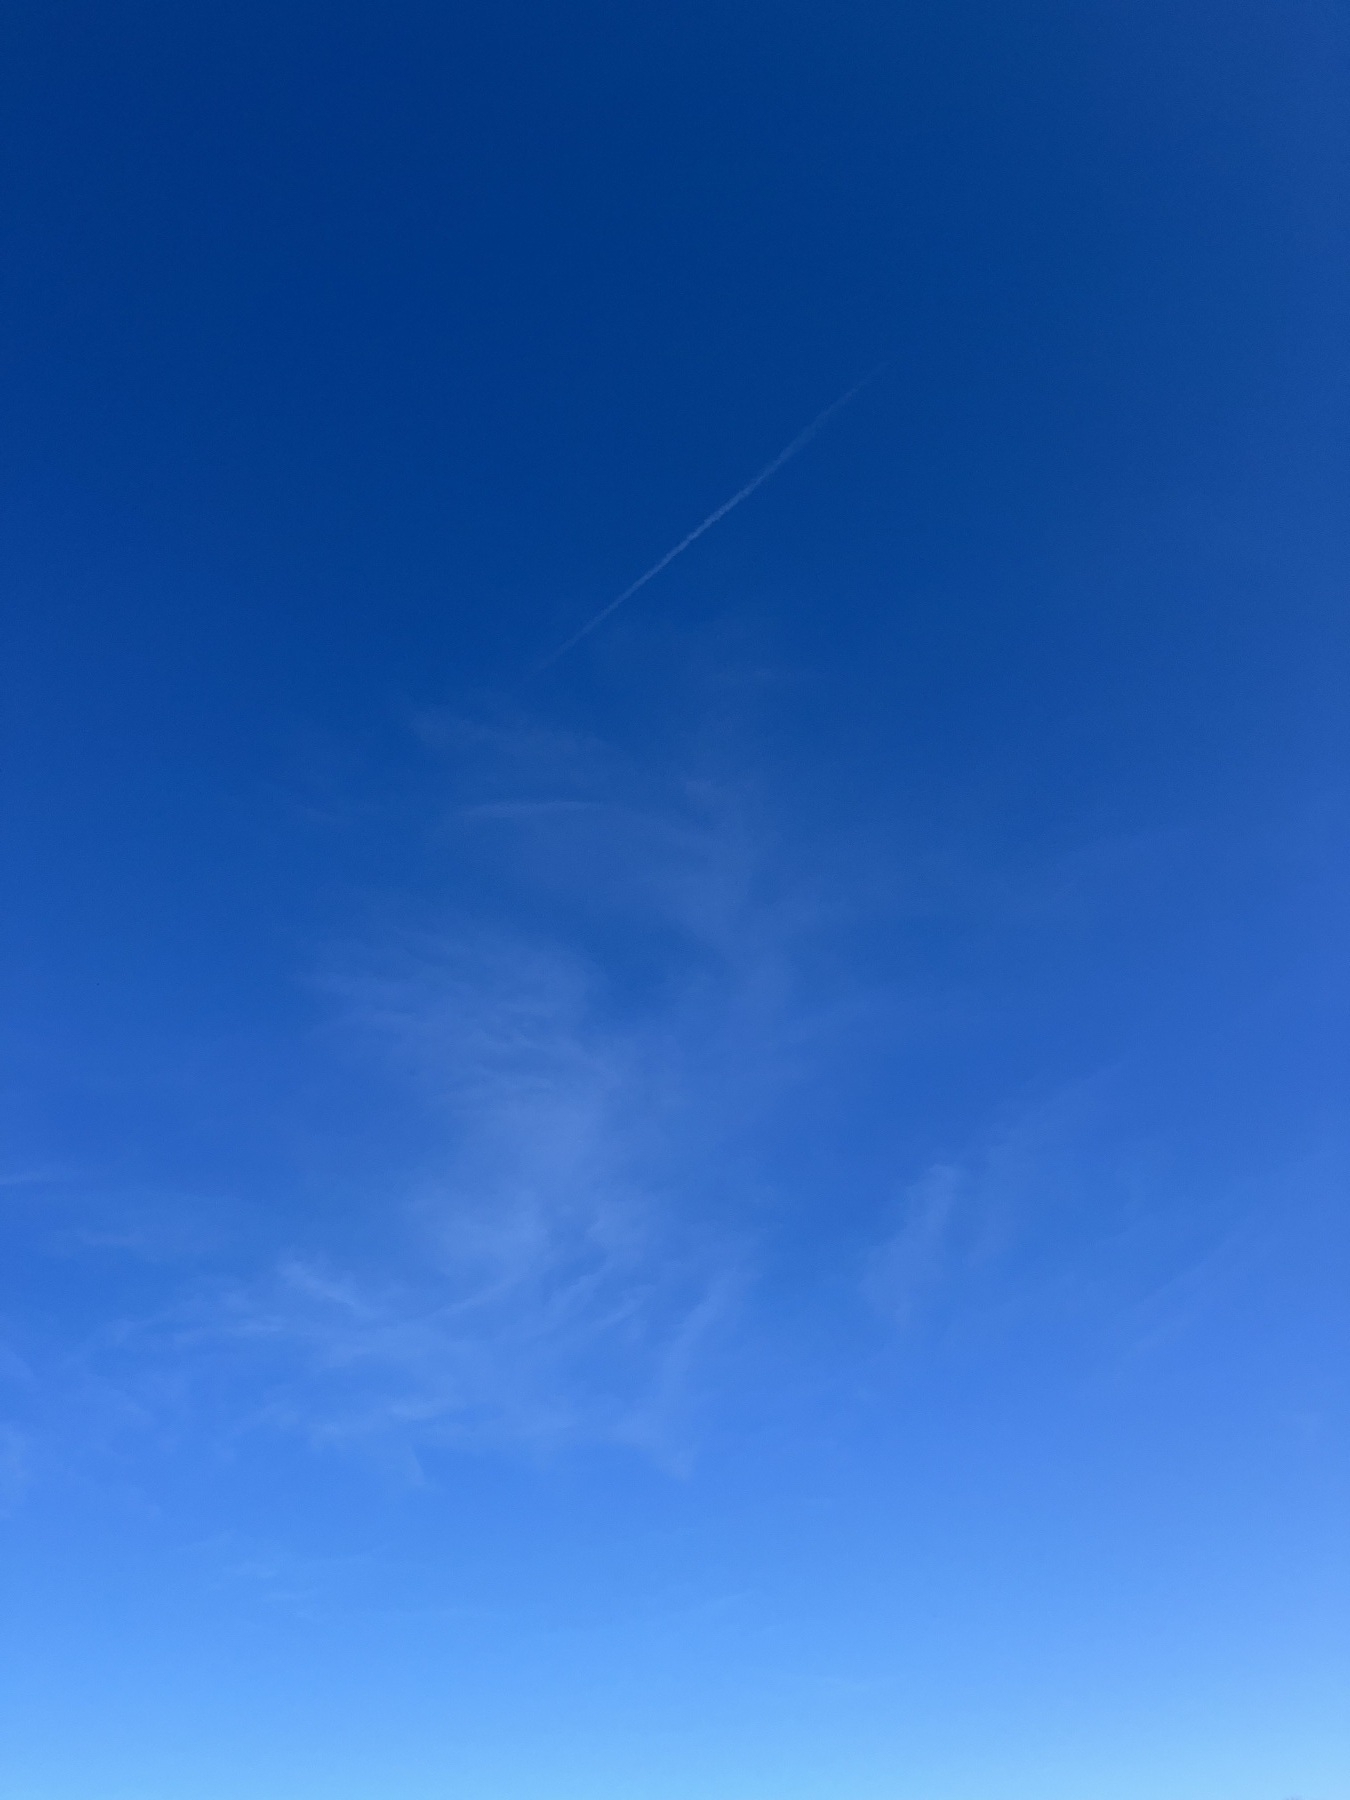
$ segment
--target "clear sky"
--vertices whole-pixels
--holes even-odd
[[[0,1180],[0,1796],[21,1800],[1350,1800],[1349,707],[1350,13],[1334,0],[692,0],[10,3],[0,26],[0,442],[5,892]],[[768,470],[772,472],[590,630],[586,625]]]

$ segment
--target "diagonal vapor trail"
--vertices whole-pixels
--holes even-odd
[[[856,382],[821,412],[745,485],[720,505],[621,593],[557,648],[535,665],[532,674],[538,674],[550,667],[568,653],[716,524],[769,480],[804,448],[826,424],[879,375],[887,365],[883,362]]]

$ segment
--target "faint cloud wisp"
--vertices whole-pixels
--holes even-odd
[[[538,1449],[576,1441],[626,1442],[672,1464],[685,1457],[690,1407],[716,1345],[726,1343],[751,1276],[753,1228],[737,1172],[739,1150],[775,1087],[774,1045],[790,1000],[790,926],[751,894],[754,857],[743,818],[696,795],[663,807],[606,791],[607,773],[570,744],[471,733],[487,774],[448,828],[468,838],[497,834],[485,858],[506,889],[475,905],[462,899],[347,956],[324,977],[347,1035],[413,1094],[430,1147],[400,1176],[381,1255],[353,1268],[320,1250],[285,1255],[266,1276],[221,1290],[182,1330],[202,1349],[211,1341],[258,1360],[267,1400],[255,1417],[330,1445],[398,1439],[413,1457],[420,1442],[510,1442]],[[534,791],[494,795],[504,768]]]

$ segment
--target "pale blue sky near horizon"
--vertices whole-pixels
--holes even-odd
[[[685,6],[123,6],[21,0],[0,24],[5,950],[0,976],[0,1796],[34,1800],[1350,1800],[1350,1502],[1346,477],[1350,19],[1332,0]],[[600,613],[765,471],[772,473],[604,619]]]

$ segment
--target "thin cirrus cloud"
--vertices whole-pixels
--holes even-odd
[[[373,1086],[396,1097],[386,1115],[362,1115],[358,1172],[341,1165],[351,1137],[333,1117],[302,1207],[279,1206],[242,1229],[183,1234],[181,1195],[159,1210],[78,1177],[47,1207],[33,1253],[134,1271],[104,1282],[104,1312],[18,1333],[14,1357],[29,1386],[4,1460],[12,1486],[31,1462],[91,1454],[132,1436],[232,1441],[278,1430],[316,1446],[358,1448],[414,1469],[427,1446],[451,1443],[535,1448],[596,1441],[627,1444],[671,1466],[684,1461],[713,1368],[725,1368],[744,1329],[767,1205],[753,1154],[785,1084],[798,1076],[814,1023],[794,984],[794,953],[813,911],[801,892],[756,893],[770,847],[743,795],[712,779],[655,781],[583,739],[546,730],[424,720],[422,738],[446,775],[422,819],[427,835],[478,877],[395,897],[397,915],[322,958],[317,983],[340,1055],[306,1079],[360,1099]]]
[[[780,1146],[816,1108],[866,1086],[907,1033],[911,1053],[934,1023],[920,999],[855,951],[859,917],[880,908],[887,937],[903,937],[908,913],[970,905],[971,871],[905,872],[895,846],[870,845],[871,883],[780,824],[771,795],[710,765],[643,768],[578,735],[441,717],[420,722],[435,781],[422,817],[442,874],[379,909],[384,922],[324,959],[319,987],[355,1090],[376,1086],[397,1100],[361,1137],[359,1170],[342,1169],[335,1151],[319,1196],[242,1261],[224,1236],[187,1240],[113,1221],[66,1234],[63,1254],[122,1255],[152,1266],[158,1302],[93,1323],[38,1375],[90,1442],[166,1425],[236,1438],[262,1431],[390,1458],[414,1474],[437,1445],[496,1445],[542,1451],[574,1443],[622,1443],[673,1467],[690,1457],[710,1405],[764,1354],[762,1297],[782,1241],[829,1213],[827,1284],[884,1332],[1064,1305],[1074,1286],[1110,1278],[1099,1241],[1127,1244],[1132,1219],[1149,1219],[1147,1162],[1126,1168],[1109,1076],[1078,1080],[963,1138],[917,1132],[902,1146],[872,1101],[808,1130],[840,1151],[820,1170],[786,1166]],[[12,1445],[11,1484],[29,1464],[29,1435]],[[1164,1266],[1176,1247],[1162,1242],[1139,1265]]]
[[[264,1399],[252,1423],[294,1431],[319,1444],[398,1444],[408,1457],[434,1442],[622,1442],[678,1462],[710,1367],[734,1353],[765,1225],[766,1193],[751,1175],[753,1141],[800,1070],[814,1024],[793,981],[794,946],[814,916],[803,894],[756,895],[767,848],[741,805],[715,784],[685,784],[658,800],[602,752],[581,742],[437,721],[432,736],[471,749],[475,770],[448,802],[448,826],[466,857],[492,870],[491,899],[422,899],[412,921],[335,960],[322,980],[347,1046],[398,1086],[417,1118],[415,1155],[390,1142],[383,1190],[358,1204],[387,1220],[378,1251],[353,1265],[320,1243],[279,1256],[268,1271],[219,1287],[174,1324],[180,1353],[232,1361]],[[659,946],[659,980],[643,960]]]
[[[227,1294],[213,1323],[220,1334],[281,1362],[287,1378],[272,1390],[271,1417],[324,1442],[402,1436],[547,1442],[604,1437],[666,1451],[695,1357],[725,1319],[742,1271],[723,1222],[691,1228],[671,1196],[676,1163],[700,1156],[673,1141],[698,1110],[683,1046],[659,1028],[603,1027],[593,1020],[586,972],[510,939],[486,945],[465,930],[423,950],[415,971],[344,979],[340,985],[350,1024],[415,1078],[442,1140],[408,1177],[387,1271],[337,1270],[324,1258],[289,1259],[263,1280]]]

